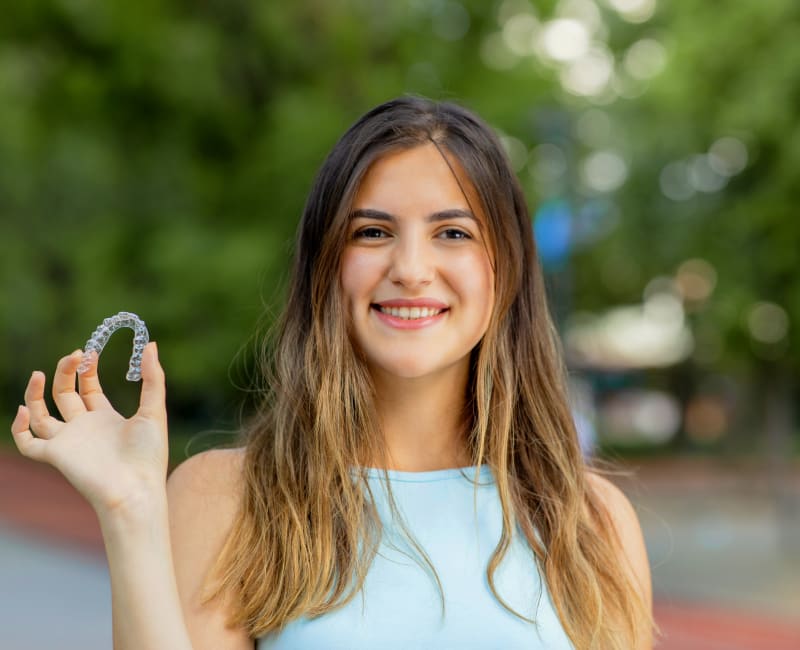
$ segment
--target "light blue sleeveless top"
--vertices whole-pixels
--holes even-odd
[[[502,531],[502,513],[498,493],[490,469],[484,465],[480,468],[478,489],[474,486],[475,467],[424,472],[388,471],[392,494],[411,534],[429,557],[442,583],[445,610],[443,616],[441,597],[431,573],[405,540],[389,509],[382,470],[368,470],[368,478],[384,528],[381,545],[367,575],[363,590],[342,607],[315,619],[302,618],[287,625],[283,630],[258,639],[257,650],[419,650],[432,649],[572,650],[572,646],[562,628],[536,564],[533,554],[521,534],[515,537],[495,575],[496,590],[514,610],[537,622],[526,622],[507,611],[490,592],[485,569]]]

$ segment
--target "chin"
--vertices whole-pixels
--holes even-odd
[[[420,379],[443,374],[452,369],[455,364],[441,363],[432,363],[430,359],[406,357],[401,359],[384,359],[381,363],[376,363],[372,366],[380,375],[406,380]]]
[[[389,365],[381,367],[381,372],[386,375],[396,377],[400,379],[416,379],[428,376],[434,373],[434,370],[428,367],[416,364],[400,364],[398,365]]]

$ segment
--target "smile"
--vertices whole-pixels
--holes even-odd
[[[434,316],[445,310],[441,309],[437,309],[425,307],[389,307],[379,306],[379,310],[383,313],[406,320],[412,320]]]
[[[440,322],[445,316],[449,309],[445,308],[419,307],[390,307],[375,304],[371,306],[373,312],[381,322],[394,329],[409,330],[425,328]]]

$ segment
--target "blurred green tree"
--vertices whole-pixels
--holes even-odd
[[[477,110],[499,130],[533,205],[563,199],[583,216],[571,266],[571,308],[589,309],[638,300],[651,278],[670,275],[687,259],[702,258],[716,271],[716,289],[691,315],[699,347],[692,373],[715,367],[779,383],[784,409],[796,394],[799,294],[795,270],[799,226],[790,214],[799,190],[800,132],[794,112],[800,97],[798,7],[790,0],[745,0],[723,10],[698,0],[673,3],[573,0],[547,1],[419,0],[256,3],[234,0],[87,3],[82,0],[35,0],[6,7],[0,29],[0,240],[6,243],[0,261],[1,408],[10,413],[31,368],[45,367],[84,341],[100,319],[119,310],[135,311],[147,321],[168,372],[173,426],[193,430],[231,424],[252,363],[251,335],[268,324],[280,301],[295,226],[316,168],[341,131],[369,106],[406,92],[460,101]],[[106,370],[107,388],[128,411],[135,405],[135,393]],[[103,366],[123,368],[127,342],[112,341]]]

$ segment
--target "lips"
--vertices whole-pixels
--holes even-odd
[[[405,320],[412,320],[425,319],[434,317],[447,310],[448,306],[444,302],[429,298],[421,298],[417,299],[393,299],[371,304],[372,308],[378,310],[381,314]]]

